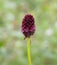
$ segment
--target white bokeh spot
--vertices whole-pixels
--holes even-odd
[[[7,15],[6,13],[6,18],[11,21],[14,21],[15,17],[13,14],[9,13]]]
[[[57,28],[57,21],[56,21],[54,26]]]
[[[53,30],[50,28],[49,28],[45,31],[45,35],[50,36],[54,35],[53,34]]]
[[[6,1],[4,5],[5,8],[9,8],[14,9],[16,8],[16,3],[14,2]]]

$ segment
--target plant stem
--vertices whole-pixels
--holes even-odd
[[[29,42],[31,42],[29,36],[27,39],[27,48],[28,60],[28,65],[32,65],[31,60],[30,51],[30,47],[31,43]]]

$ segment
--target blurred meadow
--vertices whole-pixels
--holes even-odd
[[[31,51],[32,65],[57,65],[57,0],[0,0],[0,65],[28,65],[27,54],[27,43],[25,39],[24,41],[24,36],[21,31],[21,28],[22,20],[25,14],[29,13],[33,15],[35,19],[36,30],[35,34],[31,37]]]

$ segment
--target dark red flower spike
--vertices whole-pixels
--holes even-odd
[[[34,34],[35,30],[35,24],[34,17],[30,14],[26,14],[28,15],[25,15],[23,19],[21,29],[22,27],[22,33],[24,34],[25,38],[29,37]]]

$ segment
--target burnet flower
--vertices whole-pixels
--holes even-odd
[[[35,30],[35,22],[34,17],[30,14],[26,14],[23,19],[22,22],[22,27],[21,25],[22,31],[22,32],[26,38],[29,37],[34,34]]]

